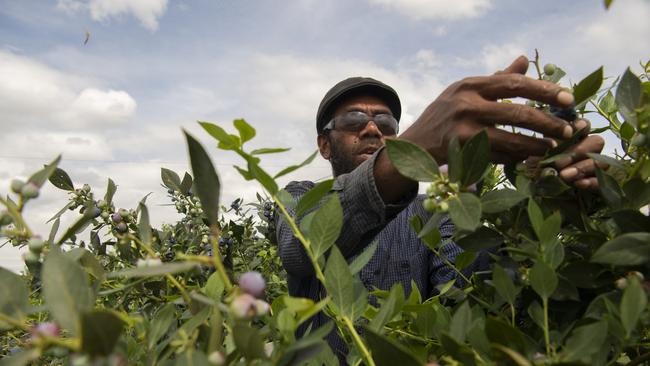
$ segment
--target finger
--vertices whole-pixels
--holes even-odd
[[[575,145],[566,150],[567,153],[573,153],[572,155],[556,160],[554,164],[557,168],[562,169],[573,163],[587,158],[587,153],[600,153],[604,146],[604,139],[598,135],[589,135]]]
[[[510,66],[509,66],[503,70],[497,71],[494,75],[504,74],[508,74],[513,73],[522,74],[522,75],[526,73],[528,68],[529,62],[526,56],[521,55],[513,61]]]
[[[541,133],[546,136],[561,139],[569,139],[573,134],[573,128],[568,122],[534,108],[521,104],[511,103],[487,102],[477,106],[477,111],[482,122],[505,124],[524,128]]]
[[[559,172],[560,177],[566,182],[569,183],[588,178],[594,177],[596,168],[597,167],[601,169],[605,169],[609,166],[606,163],[598,162],[592,159],[586,159],[578,162],[567,167],[563,169]]]
[[[497,163],[506,163],[522,161],[531,156],[542,156],[552,147],[549,140],[509,132],[493,127],[488,127],[487,132],[490,141],[491,151]]]
[[[575,100],[572,94],[565,90],[557,84],[548,81],[532,79],[520,74],[512,73],[481,77],[476,77],[465,79],[465,82],[468,88],[473,88],[486,98],[492,100],[507,98],[521,97],[545,103],[562,107],[570,107]]]
[[[574,186],[581,189],[586,189],[594,191],[598,190],[599,186],[597,178],[593,177],[590,178],[582,179],[574,182]]]

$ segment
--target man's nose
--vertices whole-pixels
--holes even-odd
[[[371,119],[372,120],[369,120],[365,127],[360,131],[359,136],[360,138],[367,137],[375,137],[379,138],[383,137],[383,135],[378,127],[375,122]]]

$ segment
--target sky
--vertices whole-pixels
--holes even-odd
[[[520,54],[532,57],[538,48],[543,63],[552,62],[566,70],[570,81],[576,82],[602,65],[606,76],[613,78],[650,57],[650,0],[616,0],[608,11],[601,0],[549,1],[494,0],[339,0],[335,1],[207,0],[80,0],[24,1],[0,0],[0,195],[8,195],[11,178],[25,178],[62,153],[61,165],[78,187],[87,182],[98,197],[103,196],[108,176],[117,183],[116,206],[132,209],[145,194],[154,225],[178,219],[160,183],[161,166],[182,173],[190,170],[182,129],[186,129],[204,144],[217,168],[222,184],[222,203],[241,197],[251,200],[260,187],[243,180],[231,166],[242,162],[233,153],[217,150],[215,142],[196,122],[209,121],[233,131],[232,120],[244,117],[258,132],[250,147],[291,147],[288,153],[263,158],[262,166],[273,173],[302,160],[316,150],[315,113],[321,98],[332,85],[349,76],[371,76],[394,86],[403,101],[402,132],[447,85],[468,76],[490,74],[506,66]],[[49,230],[45,222],[66,203],[67,194],[47,184],[37,200],[28,203],[25,214],[32,228],[46,237]],[[280,181],[329,178],[329,163],[318,157],[313,163]],[[19,271],[22,267],[19,251],[7,245],[0,249],[0,266]],[[62,219],[62,226],[76,218],[73,212]],[[595,128],[604,122],[594,120]],[[607,145],[607,152],[617,147]]]

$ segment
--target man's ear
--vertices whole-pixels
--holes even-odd
[[[326,160],[330,160],[331,154],[331,148],[330,139],[328,135],[318,135],[317,140],[317,142],[321,156]]]

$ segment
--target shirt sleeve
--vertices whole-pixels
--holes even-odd
[[[396,204],[385,204],[378,192],[374,178],[374,164],[382,148],[375,152],[373,156],[361,164],[352,172],[338,176],[333,185],[332,192],[338,193],[343,213],[343,226],[336,243],[345,258],[350,258],[361,252],[384,227],[417,196],[417,187]],[[286,271],[295,276],[304,276],[313,275],[314,271],[302,245],[293,235],[290,225],[280,217],[276,216],[279,253]],[[313,183],[309,186],[304,183],[300,186],[290,184],[286,190],[297,200],[312,187]],[[322,199],[321,204],[326,201]]]

